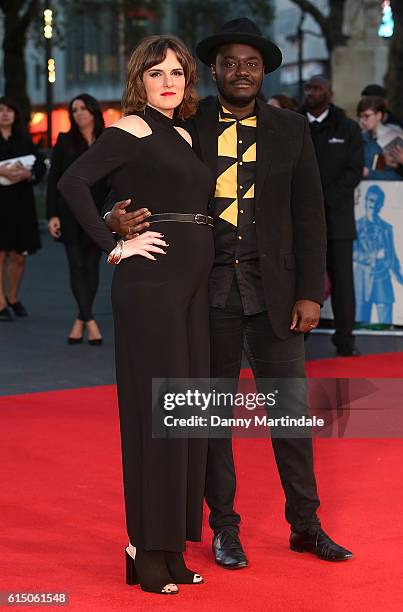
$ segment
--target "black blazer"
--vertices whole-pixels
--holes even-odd
[[[75,150],[72,139],[69,133],[60,133],[53,150],[50,170],[48,178],[46,201],[46,213],[48,219],[55,216],[59,217],[61,222],[61,239],[65,242],[74,242],[89,241],[90,239],[84,232],[68,206],[65,202],[57,188],[57,183],[67,169],[84,151],[77,153]],[[107,179],[103,179],[91,188],[91,192],[93,196],[97,209],[101,214],[108,191],[108,183]]]
[[[327,225],[327,235],[329,240],[352,239],[356,238],[354,207],[354,191],[363,178],[364,154],[364,145],[361,130],[358,123],[347,117],[343,110],[331,104],[328,116],[311,132],[318,162],[324,196],[325,210]],[[301,112],[306,115],[306,109],[302,107]]]
[[[318,167],[307,120],[297,113],[275,108],[257,99],[258,111],[257,134],[257,157],[255,191],[255,205],[258,245],[262,278],[268,315],[274,331],[279,338],[285,339],[296,333],[289,330],[291,310],[296,300],[307,299],[322,303],[324,292],[326,245],[326,230],[322,190]],[[217,175],[218,100],[214,97],[201,102],[196,116],[187,122],[186,126],[192,134],[194,151]]]

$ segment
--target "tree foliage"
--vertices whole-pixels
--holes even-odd
[[[26,90],[26,70],[24,54],[27,38],[28,29],[32,21],[38,13],[40,3],[39,0],[0,0],[0,8],[4,15],[3,25],[4,33],[3,42],[5,94],[14,98],[22,112],[23,120],[27,121],[29,117],[29,111],[30,105],[28,96]]]
[[[346,37],[343,33],[343,19],[346,0],[329,0],[329,10],[327,14],[316,7],[314,3],[309,0],[290,0],[304,12],[312,16],[319,26],[322,33],[330,56],[334,48],[346,44]]]
[[[391,5],[393,13],[395,26],[393,36],[390,42],[388,66],[385,82],[390,110],[403,121],[403,5],[402,0],[391,0]],[[330,56],[335,47],[341,45],[345,44],[346,40],[342,30],[343,26],[343,16],[346,0],[329,0],[329,13],[326,15],[321,11],[309,0],[290,0],[296,5],[314,18],[320,27],[325,40]]]
[[[138,15],[140,19],[136,19],[136,32],[132,27],[130,34],[132,38],[141,38],[146,32],[146,28],[142,26],[142,14],[146,23],[147,13],[157,18],[162,14],[163,0],[66,0],[49,2],[45,0],[0,0],[0,10],[3,14],[3,58],[5,85],[5,94],[13,98],[21,109],[23,120],[28,123],[30,115],[30,103],[27,91],[25,52],[28,36],[33,39],[38,52],[44,52],[43,23],[43,11],[51,5],[54,18],[54,43],[61,47],[65,41],[65,27],[69,16],[98,14],[100,10],[108,10],[117,13],[118,10]],[[44,58],[44,72],[46,67]]]

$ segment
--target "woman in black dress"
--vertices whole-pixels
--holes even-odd
[[[115,263],[122,260],[115,270],[112,292],[116,347],[116,360],[127,526],[130,543],[126,549],[127,581],[132,584],[138,579],[144,590],[170,594],[178,592],[176,584],[202,582],[201,577],[186,568],[183,558],[186,540],[200,541],[207,446],[207,439],[152,439],[152,379],[209,377],[208,277],[213,261],[213,239],[206,215],[208,199],[214,188],[214,176],[192,151],[189,133],[174,124],[173,115],[185,118],[195,112],[194,90],[195,76],[194,61],[184,45],[177,38],[155,36],[146,39],[135,49],[129,64],[124,103],[125,117],[106,130],[93,147],[70,167],[59,184],[60,190],[84,228]],[[90,193],[90,186],[108,174],[115,196],[121,200],[131,198],[133,207],[150,207],[154,214],[177,213],[176,222],[157,221],[151,217],[153,231],[148,231],[125,243],[116,241],[99,216]],[[204,224],[194,223],[196,213],[203,213]],[[193,222],[184,222],[186,212]]]
[[[85,327],[87,329],[89,344],[98,345],[102,343],[101,334],[92,310],[99,283],[99,268],[101,253],[99,248],[81,227],[58,191],[57,184],[66,169],[95,142],[104,130],[104,122],[100,106],[96,99],[85,93],[77,96],[69,103],[69,114],[71,125],[69,132],[59,134],[52,156],[51,167],[49,174],[46,205],[49,231],[54,238],[63,241],[69,267],[71,288],[78,307],[78,313],[68,337],[68,344],[77,344],[82,342]],[[91,190],[97,209],[102,210],[108,190],[107,181],[103,180],[93,186]]]
[[[27,311],[19,300],[18,295],[25,267],[25,255],[35,253],[41,246],[34,198],[33,185],[39,182],[45,174],[46,169],[43,157],[39,154],[30,137],[21,130],[19,112],[13,101],[3,96],[0,100],[0,162],[11,159],[28,156],[34,156],[33,165],[29,168],[19,164],[0,164],[0,321],[12,321],[11,309],[17,317],[27,316]]]

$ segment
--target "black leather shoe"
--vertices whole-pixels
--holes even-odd
[[[297,533],[291,532],[290,541],[290,549],[297,552],[311,552],[321,559],[329,561],[344,561],[353,557],[353,553],[335,543],[324,531],[321,527],[314,527],[303,533]]]
[[[351,348],[337,347],[336,351],[338,356],[348,357],[352,357],[359,356],[361,354],[359,350],[355,348]]]
[[[7,300],[7,304],[13,311],[16,317],[27,317],[28,315],[27,311],[22,303],[18,301],[14,303],[10,303],[8,299]]]
[[[10,322],[13,321],[13,318],[8,308],[6,307],[0,310],[0,321]]]
[[[223,530],[214,535],[212,547],[216,563],[227,569],[240,569],[247,566],[248,562],[240,541],[238,533],[232,530]]]
[[[335,337],[332,337],[331,340],[336,349],[337,356],[349,357],[358,356],[362,353],[352,344],[353,340],[348,341],[340,341],[340,339],[335,339]]]

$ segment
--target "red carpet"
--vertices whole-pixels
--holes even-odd
[[[292,553],[287,547],[288,527],[283,517],[284,499],[269,443],[263,440],[235,440],[238,483],[237,507],[243,517],[242,536],[250,561],[250,568],[236,572],[227,571],[213,565],[210,550],[211,532],[205,524],[203,543],[189,546],[188,564],[204,575],[207,584],[199,586],[182,586],[180,595],[168,597],[145,594],[137,587],[125,586],[123,548],[126,542],[121,474],[118,423],[115,389],[111,386],[67,391],[41,393],[0,398],[2,465],[3,480],[1,488],[2,530],[0,559],[1,591],[68,591],[70,595],[69,611],[154,610],[211,611],[219,606],[232,611],[325,611],[373,612],[402,610],[403,539],[401,521],[403,502],[403,453],[401,440],[315,440],[316,471],[322,504],[320,514],[324,527],[335,539],[355,551],[355,560],[340,564],[326,563],[308,554]],[[316,376],[367,376],[401,376],[403,372],[403,355],[389,354],[370,358],[328,360],[309,364],[309,372]]]
[[[343,358],[325,359],[307,362],[307,372],[309,376],[320,378],[331,378],[335,377],[342,378],[403,378],[403,354],[397,352],[393,353],[374,354],[357,357]]]

